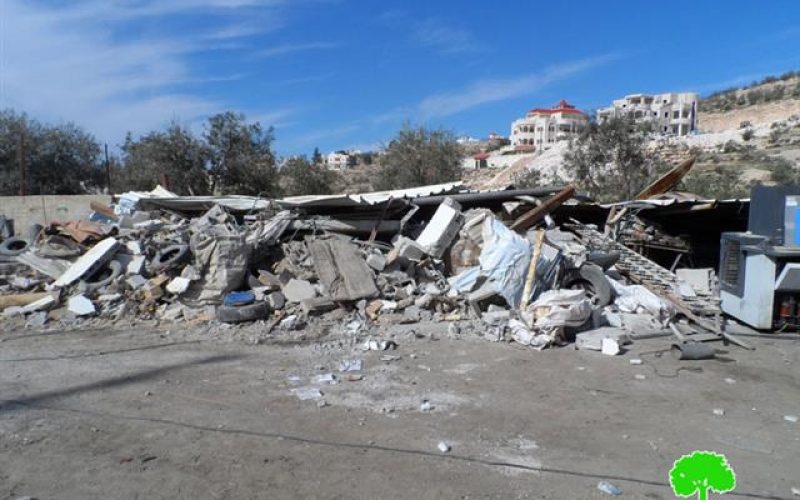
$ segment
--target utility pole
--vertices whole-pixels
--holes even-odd
[[[107,191],[109,195],[113,194],[111,186],[111,174],[107,143],[104,144],[105,159],[106,173],[107,187]]]
[[[20,131],[17,153],[18,151],[19,175],[20,184],[19,195],[22,196],[26,196],[27,189],[27,174],[26,157],[24,149],[25,147],[25,142],[24,129]]]

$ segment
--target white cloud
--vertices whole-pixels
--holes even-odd
[[[255,36],[260,35],[274,31],[283,26],[282,21],[276,18],[273,19],[244,22],[228,25],[215,30],[205,36],[208,40],[230,40]]]
[[[302,149],[316,146],[318,142],[331,139],[339,139],[347,136],[361,129],[361,125],[356,123],[352,123],[338,127],[334,127],[315,130],[291,138],[282,142],[279,136],[278,141],[281,145],[283,149],[294,151],[302,150]]]
[[[142,0],[138,1],[122,0],[86,0],[73,2],[69,6],[50,11],[56,13],[61,19],[72,21],[84,19],[102,19],[108,21],[126,21],[142,18],[172,15],[193,11],[203,11],[216,14],[227,13],[242,9],[248,9],[275,7],[285,4],[287,0]]]
[[[203,34],[168,34],[161,38],[124,37],[107,21],[146,15],[162,15],[193,10],[223,10],[230,14],[242,7],[242,23],[252,16],[249,10],[255,7],[277,5],[277,1],[249,0],[108,1],[75,3],[61,10],[22,0],[0,0],[0,109],[13,108],[44,121],[54,122],[75,121],[100,139],[114,145],[122,141],[127,131],[139,133],[162,127],[172,119],[194,125],[209,115],[227,108],[227,103],[200,95],[197,86],[241,79],[243,74],[222,74],[210,76],[198,73],[190,64],[190,56],[194,51],[219,49]],[[239,33],[231,27],[219,40],[245,35],[247,24],[239,24]],[[288,110],[279,114],[268,115],[273,122],[288,116]],[[259,17],[268,27],[269,12],[259,12]]]
[[[614,55],[604,55],[549,67],[540,73],[528,74],[512,78],[502,79],[481,80],[460,91],[436,94],[423,99],[414,110],[423,118],[444,117],[456,114],[484,104],[501,101],[532,94],[551,84],[571,77],[609,62],[618,57]]]
[[[451,54],[477,51],[481,48],[470,31],[447,25],[436,19],[427,19],[414,25],[411,36],[414,43],[422,47],[428,48],[432,48],[444,54]]]
[[[308,42],[306,43],[286,44],[278,45],[255,52],[255,55],[261,57],[273,57],[292,53],[325,49],[330,49],[338,47],[340,44],[333,42]]]

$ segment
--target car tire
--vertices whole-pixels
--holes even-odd
[[[26,250],[28,246],[28,242],[20,238],[15,237],[11,237],[4,240],[0,243],[0,255],[9,256],[17,256],[21,254]]]
[[[244,306],[218,306],[216,312],[217,320],[226,323],[234,323],[260,320],[265,318],[269,312],[269,308],[266,302],[260,301]]]
[[[563,288],[576,289],[581,289],[585,291],[591,300],[593,308],[602,308],[611,303],[612,299],[612,288],[601,267],[595,264],[589,263],[584,263],[580,268],[569,272],[565,278],[563,284]]]
[[[115,260],[111,260],[107,264],[103,266],[88,279],[82,281],[83,287],[87,292],[92,292],[108,285],[115,281],[119,277],[122,272],[122,266],[120,262]],[[101,278],[94,281],[90,281],[96,277]]]
[[[189,247],[185,244],[177,244],[168,246],[159,251],[151,262],[150,268],[152,272],[160,272],[172,268],[183,260],[188,253]]]

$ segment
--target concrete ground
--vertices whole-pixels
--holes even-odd
[[[730,497],[792,498],[792,488],[800,488],[800,425],[783,417],[800,413],[800,342],[752,339],[757,351],[722,346],[716,361],[678,361],[659,352],[670,345],[667,338],[638,341],[629,352],[614,358],[566,347],[542,351],[465,336],[397,334],[397,350],[362,352],[345,334],[273,341],[258,345],[214,338],[202,331],[137,330],[7,331],[0,333],[0,498],[36,497],[40,499],[175,498],[247,499],[252,498],[605,498],[597,483],[605,479],[622,489],[624,498],[673,499],[667,480],[674,459],[698,449],[724,453],[737,473],[738,485]],[[340,360],[363,359],[362,377],[337,372]],[[291,389],[320,387],[323,400],[300,400]],[[317,376],[332,372],[340,379],[337,385],[314,384]],[[446,454],[436,448],[441,440],[451,448]],[[428,400],[433,409],[420,412],[421,401]],[[630,365],[630,358],[642,358],[643,365]]]

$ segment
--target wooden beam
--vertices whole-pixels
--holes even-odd
[[[636,200],[643,200],[672,190],[694,166],[696,158],[692,157],[675,167],[648,186],[635,197]]]
[[[575,195],[575,186],[571,185],[552,196],[540,205],[533,208],[515,220],[510,228],[515,231],[520,232],[524,232],[542,219],[548,214],[557,208]]]

